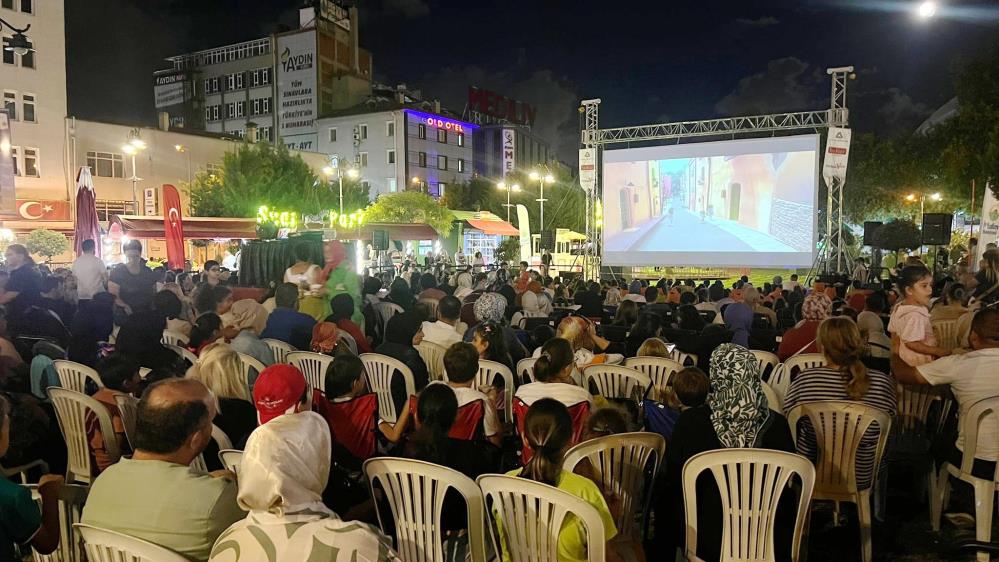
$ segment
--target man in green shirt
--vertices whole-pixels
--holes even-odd
[[[215,401],[202,383],[188,379],[170,379],[153,384],[143,395],[137,409],[135,452],[132,459],[123,459],[103,472],[93,484],[82,517],[82,523],[115,531],[149,541],[177,552],[192,560],[207,561],[214,542],[225,529],[246,515],[236,504],[237,486],[228,471],[206,474],[193,471],[188,466],[205,448],[211,439],[212,421],[216,413]]]

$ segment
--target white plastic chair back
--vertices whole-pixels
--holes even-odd
[[[139,375],[142,380],[145,380],[149,373],[152,372],[152,369],[147,367],[140,367],[139,370]]]
[[[429,378],[432,381],[439,381],[445,379],[445,372],[443,359],[446,349],[441,345],[434,342],[424,340],[417,346],[417,350],[427,367]]]
[[[129,394],[117,394],[114,398],[120,412],[127,439],[132,449],[135,449],[137,409],[139,399]]]
[[[769,366],[769,373],[773,373],[774,371],[780,363],[779,357],[775,354],[770,352],[759,350],[751,350],[751,352],[756,358],[759,364],[760,376],[763,377],[767,372]]]
[[[377,394],[378,400],[379,414],[382,419],[391,423],[395,423],[398,417],[392,395],[391,384],[394,373],[398,371],[405,380],[406,396],[412,396],[416,394],[414,377],[411,370],[403,363],[395,358],[375,353],[366,353],[359,356],[364,365],[369,389]]]
[[[232,449],[232,444],[230,440],[223,430],[213,424],[212,429],[211,438],[215,441],[220,452],[228,449]],[[190,464],[191,468],[197,471],[204,472],[208,472],[207,465],[203,453],[197,456]]]
[[[597,364],[586,367],[583,371],[583,387],[591,391],[592,386],[596,388],[596,393],[608,399],[613,398],[630,399],[640,401],[651,384],[651,378],[636,369],[618,365]]]
[[[37,562],[86,562],[82,537],[73,526],[81,521],[82,511],[89,492],[89,486],[74,484],[63,484],[58,493],[59,529],[60,535],[58,548],[48,555],[42,555],[32,548],[32,561]],[[32,497],[37,503],[41,512],[41,497],[37,492],[37,485],[29,485],[32,491]]]
[[[520,377],[520,384],[526,384],[534,382],[534,365],[538,358],[530,357],[518,361],[516,368],[518,376]]]
[[[672,353],[672,358],[684,367],[689,366],[696,366],[699,359],[696,354],[684,352],[675,347]]]
[[[326,372],[329,366],[333,361],[334,357],[318,353],[303,351],[290,352],[287,356],[287,362],[299,369],[303,374],[310,385],[314,389],[323,390]]]
[[[932,327],[934,334],[940,347],[950,350],[960,347],[960,341],[958,329],[958,319],[952,320],[933,322]]]
[[[783,402],[770,385],[770,384],[761,380],[762,390],[767,399],[769,408],[780,413],[783,413]]]
[[[387,301],[383,301],[372,305],[380,322],[383,336],[385,333],[388,321],[396,314],[404,312],[404,309],[398,305]]]
[[[164,344],[185,347],[189,344],[189,338],[183,334],[172,330],[164,330],[162,336],[161,342]]]
[[[644,356],[627,358],[624,363],[625,366],[641,371],[649,377],[651,382],[649,397],[654,400],[661,401],[665,399],[663,391],[672,384],[672,378],[678,371],[683,369],[683,364],[668,358]]]
[[[788,484],[795,474],[801,479],[801,484],[790,553],[792,562],[798,560],[804,530],[815,480],[815,469],[809,460],[799,455],[780,451],[757,449],[727,449],[703,452],[692,457],[683,466],[683,494],[686,517],[686,556],[688,560],[697,560],[698,522],[697,478],[703,471],[710,471],[718,487],[722,509],[722,537],[720,559],[730,561],[753,561],[768,562],[777,560],[774,545],[774,531],[778,505],[782,493],[790,492]]]
[[[241,365],[241,375],[248,392],[247,397],[252,400],[251,383],[250,385],[251,378],[254,379],[267,367],[261,361],[250,355],[237,352]]]
[[[939,388],[925,385],[908,385],[896,384],[897,406],[894,428],[898,433],[907,434],[924,435],[930,432],[929,421],[929,416],[931,408],[935,402],[942,401],[942,397]]]
[[[422,298],[417,300],[417,304],[421,304],[427,307],[428,315],[427,321],[431,322],[435,322],[438,318],[438,314],[439,300],[430,298]]]
[[[298,350],[293,346],[285,342],[270,338],[261,339],[272,351],[276,363],[287,363],[287,355]]]
[[[801,354],[791,357],[786,361],[778,365],[772,370],[770,375],[765,382],[769,383],[782,404],[784,402],[791,382],[791,377],[805,369],[826,365],[824,355],[812,353],[807,354]]]
[[[345,331],[341,330],[338,333],[338,338],[344,342],[347,346],[351,353],[356,356],[358,353],[358,348],[357,343],[354,337],[349,333]]]
[[[87,418],[90,413],[96,416],[103,439],[106,453],[112,463],[117,462],[120,457],[120,452],[110,416],[105,406],[94,399],[81,393],[63,388],[49,387],[48,394],[55,410],[58,422],[67,446],[68,453],[66,482],[70,483],[79,482],[88,484],[92,482],[91,474],[92,468],[89,439],[87,428]]]
[[[478,370],[475,379],[474,384],[477,388],[485,386],[495,386],[494,381],[497,376],[501,377],[504,382],[504,418],[507,423],[512,422],[513,397],[515,389],[515,384],[513,375],[507,366],[501,363],[493,361],[480,359],[478,365]]]
[[[218,454],[219,459],[224,468],[238,474],[238,470],[243,454],[243,450],[231,449],[221,449]]]
[[[502,525],[505,542],[502,547],[509,555],[511,562],[558,562],[558,537],[564,521],[569,514],[578,518],[586,532],[587,562],[604,562],[606,543],[605,531],[599,514],[595,508],[584,500],[552,486],[517,477],[500,475],[483,475],[476,480],[483,495],[486,511],[492,519]],[[500,539],[490,524],[490,532],[496,552],[500,552]]]
[[[81,393],[86,394],[85,386],[87,380],[92,380],[98,387],[103,389],[104,385],[95,369],[79,363],[67,360],[54,360],[53,364],[58,376],[61,387]]]
[[[156,544],[120,533],[83,524],[73,525],[83,537],[86,551],[89,562],[188,562],[187,558]]]
[[[466,505],[470,556],[472,562],[485,562],[485,518],[482,494],[475,482],[455,470],[443,466],[416,460],[384,458],[374,458],[364,462],[363,469],[373,492],[377,484],[385,493],[385,501],[389,504],[395,528],[396,549],[401,559],[407,562],[433,562],[447,559],[443,543],[445,536],[442,519],[445,496],[449,489],[453,489],[462,496]],[[386,517],[377,507],[381,502],[376,502],[376,511],[381,529],[387,532]]]
[[[664,457],[666,445],[665,439],[660,434],[645,432],[633,432],[600,437],[578,444],[567,451],[563,463],[563,469],[572,472],[578,463],[585,458],[589,460],[595,479],[602,488],[614,494],[621,502],[620,514],[615,520],[615,525],[622,536],[634,536],[636,515],[640,507],[646,515],[652,494],[652,486]],[[650,479],[645,477],[651,467]]]
[[[198,357],[193,353],[187,349],[178,345],[164,344],[164,346],[172,350],[192,366],[197,363]]]

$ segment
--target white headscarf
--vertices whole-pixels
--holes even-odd
[[[328,482],[332,444],[329,427],[323,417],[311,411],[282,415],[257,428],[249,437],[239,468],[239,488],[237,500],[240,507],[249,511],[261,511],[281,516],[308,508],[326,512],[321,500],[321,495]]]

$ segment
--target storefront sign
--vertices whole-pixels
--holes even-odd
[[[318,140],[315,120],[317,116],[317,96],[316,31],[312,30],[277,37],[278,64],[277,75],[278,134],[286,144],[292,141],[296,146],[291,148],[304,149],[306,143],[312,142],[307,148],[314,149]]]
[[[502,173],[504,177],[509,173],[515,171],[516,133],[515,129],[502,129],[501,133],[502,137]]]
[[[468,98],[467,103],[469,110],[502,122],[532,126],[536,119],[537,109],[530,104],[504,96],[500,94],[471,85],[468,90]]]

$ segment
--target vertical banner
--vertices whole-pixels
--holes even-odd
[[[527,208],[519,203],[516,207],[519,230],[520,250],[520,256],[521,260],[530,262],[532,254],[532,240],[529,219],[529,214]]]
[[[838,179],[841,186],[845,181],[847,170],[849,149],[851,141],[851,130],[847,128],[829,127],[823,170],[823,176],[827,185],[832,185],[833,179]]]
[[[579,177],[581,186],[584,191],[589,192],[595,188],[596,182],[596,153],[598,151],[594,148],[579,149]]]
[[[316,65],[317,38],[315,29],[312,30],[277,36],[276,47],[278,56],[276,82],[277,88],[278,138],[290,149],[314,151],[318,148],[317,128],[315,123],[318,113],[317,102],[318,98],[317,85],[318,69]]]
[[[17,212],[17,208],[14,182],[15,180],[14,165],[11,147],[11,139],[8,115],[5,110],[0,109],[0,213],[13,214]]]
[[[501,173],[504,179],[508,173],[513,172],[516,166],[515,157],[515,137],[516,131],[513,129],[501,129],[502,141],[502,168]]]
[[[975,267],[980,261],[985,251],[987,244],[999,241],[999,203],[992,191],[993,183],[988,181],[985,186],[982,206],[981,211],[981,230],[978,236],[979,242],[977,248],[977,254],[975,258]]]
[[[168,267],[172,269],[184,267],[185,255],[185,250],[180,196],[176,188],[169,184],[164,184],[163,188],[164,228],[167,250]]]

